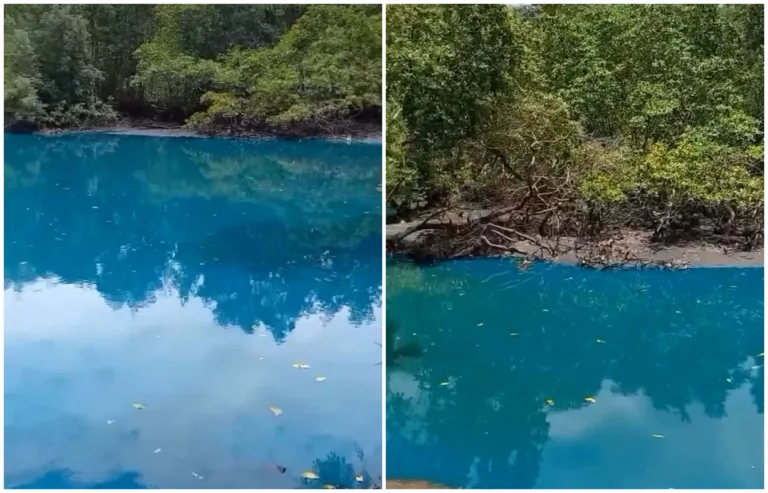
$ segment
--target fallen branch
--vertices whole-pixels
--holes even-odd
[[[500,226],[496,224],[490,224],[491,227],[499,229],[503,231],[509,232],[532,243],[549,252],[553,257],[556,253],[555,250],[551,247],[536,239],[528,235],[519,232],[513,229]],[[515,241],[505,236],[509,241]]]

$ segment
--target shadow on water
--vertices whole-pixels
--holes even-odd
[[[6,410],[6,485],[21,487],[316,487],[322,482],[344,487],[370,487],[380,481],[380,433],[359,417],[348,433],[340,430],[350,413],[380,423],[379,360],[381,288],[380,147],[366,144],[166,138],[86,134],[57,136],[6,136],[5,167]],[[101,436],[91,419],[108,419],[112,404],[98,402],[141,379],[143,371],[151,381],[160,374],[191,395],[179,401],[216,399],[191,388],[196,377],[221,393],[220,410],[197,411],[169,402],[162,418],[142,411],[145,422],[133,422],[121,438]],[[156,464],[123,469],[113,457],[97,457],[98,451],[129,455],[153,432],[170,436],[182,447],[229,447],[231,462],[197,465],[201,470],[171,472]],[[258,401],[257,422],[231,404],[265,388],[296,403],[297,409],[284,408],[279,420],[266,409],[270,403]],[[285,383],[303,372],[290,369],[289,355],[327,361],[328,383]],[[185,445],[185,430],[164,430],[163,422],[179,412],[191,414],[187,427],[221,426],[221,430],[194,431],[207,437]],[[88,450],[71,452],[99,473],[61,467],[66,440],[80,440]],[[53,323],[61,314],[49,313],[49,321],[38,321],[34,314],[68,303],[66,321]],[[183,324],[204,325],[209,316],[213,326],[238,328],[243,332],[223,334]],[[144,332],[155,334],[170,352],[162,357],[146,341]],[[112,310],[106,313],[89,302],[93,292]],[[301,471],[314,467],[319,480],[300,480]],[[55,451],[30,459],[47,441]],[[285,349],[267,345],[258,335],[268,335]],[[45,362],[55,360],[65,366],[51,373]],[[335,354],[333,338],[349,338]],[[180,455],[175,462],[185,467],[193,454]],[[203,370],[204,363],[214,358],[219,366]],[[133,391],[160,385],[139,382]],[[311,417],[327,419],[312,429]],[[359,445],[355,433],[368,428]],[[166,453],[164,448],[153,460],[159,464]],[[313,437],[302,441],[298,427]],[[60,409],[46,403],[67,400]],[[49,332],[32,336],[38,325]],[[90,412],[65,406],[91,406]],[[363,482],[354,479],[365,467]],[[101,387],[111,395],[96,396]],[[48,440],[42,432],[56,429]],[[318,409],[300,409],[310,402]],[[104,361],[114,351],[115,362]]]
[[[417,479],[465,488],[760,488],[763,483],[763,270],[738,268],[599,272],[561,265],[539,264],[524,272],[505,260],[473,260],[422,268],[398,260],[387,263],[387,323],[395,322],[397,336],[424,349],[420,358],[387,358],[387,474],[390,479]]]

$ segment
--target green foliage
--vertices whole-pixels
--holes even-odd
[[[507,18],[507,7],[496,5],[396,5],[387,7],[387,63],[388,95],[403,108],[402,116],[412,137],[412,152],[428,158],[435,152],[445,151],[461,139],[473,137],[485,115],[491,110],[506,87],[505,77],[508,71],[514,70],[519,61],[518,48],[514,42]],[[423,177],[428,180],[428,172],[421,170]]]
[[[214,59],[234,46],[249,48],[268,46],[276,42],[285,29],[293,23],[306,8],[301,5],[221,5],[167,4],[155,6],[156,40],[176,53],[181,53],[198,58]]]
[[[97,87],[104,74],[95,66],[90,47],[91,40],[86,21],[72,5],[53,5],[42,14],[37,29],[30,32],[41,71],[41,85],[40,90],[41,98],[46,104],[90,102],[96,97]]]
[[[168,107],[182,109],[185,115],[197,108],[200,96],[212,85],[215,76],[216,66],[214,61],[197,59],[193,57],[168,51],[164,45],[154,42],[150,42],[141,46],[136,52],[139,59],[138,68],[138,74],[133,78],[132,83],[142,88],[147,101]]]
[[[388,121],[388,184],[403,184],[388,191],[390,206],[421,202],[481,206],[512,203],[542,192],[558,210],[598,211],[624,219],[639,216],[656,228],[669,223],[671,216],[698,214],[708,217],[739,216],[758,218],[763,196],[763,7],[727,5],[548,5],[521,9],[498,6],[388,6],[388,106],[396,113]]]
[[[258,121],[281,126],[292,122],[352,117],[381,105],[381,7],[375,6],[234,5],[13,5],[5,10],[5,98],[7,114],[31,119],[44,126],[90,125],[115,119],[113,108],[136,114],[184,120],[197,127]]]
[[[222,118],[242,117],[262,120],[279,125],[319,118],[351,115],[381,104],[381,12],[379,7],[355,5],[342,6],[308,6],[306,11],[273,47],[252,50],[232,49],[219,65],[213,91],[206,94],[202,102],[208,106],[207,112],[191,121],[194,126],[203,126]]]
[[[4,91],[5,111],[24,117],[33,116],[41,112],[42,108],[37,89],[40,83],[40,73],[33,47],[27,31],[17,28],[17,23],[13,17],[5,16],[4,44],[5,48],[4,57]]]

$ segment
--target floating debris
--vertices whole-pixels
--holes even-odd
[[[542,312],[549,312],[549,309],[542,309]]]
[[[596,399],[595,398],[591,396],[587,396],[585,399],[586,402],[595,403],[596,401]]]
[[[732,378],[729,377],[725,379],[727,381],[725,382],[732,383]]]
[[[139,410],[144,410],[145,408],[145,406],[143,404],[136,402],[132,404],[133,408]]]
[[[480,323],[479,324],[478,322],[477,327],[481,327],[485,324],[482,322]]]
[[[757,357],[764,357],[764,352],[762,352],[758,354]]]
[[[202,476],[193,471],[191,474],[196,478],[200,480],[204,479],[203,478]]]
[[[311,368],[310,365],[307,364],[302,362],[297,362],[293,364],[292,363],[292,367],[299,369],[307,369]]]
[[[511,335],[509,336],[517,336],[520,334],[513,332],[509,334]]]
[[[600,339],[596,339],[596,342],[599,343],[604,344],[605,342],[605,341]]]
[[[555,405],[554,404],[554,400],[550,398],[549,398],[545,400],[546,405],[551,406]]]
[[[450,382],[442,382],[438,385],[442,387],[445,386],[449,386],[450,384]]]
[[[317,376],[315,380],[319,382],[322,382],[326,380],[326,377],[322,376]]]
[[[158,448],[154,450],[154,454],[157,454],[161,452],[161,448]]]
[[[336,489],[336,486],[329,484],[325,484],[324,486],[323,484],[323,489]]]
[[[762,367],[762,365],[755,365],[750,368],[753,370],[754,370],[758,369]]]
[[[259,357],[258,359],[261,361],[265,360],[267,358],[265,357]]]
[[[274,406],[270,406],[270,408],[269,408],[273,413],[276,416],[278,416],[282,414],[283,412],[281,408]]]
[[[111,425],[115,423],[115,420],[108,420],[105,422],[109,425]]]
[[[651,436],[655,438],[663,438],[665,437],[661,434],[655,433],[654,432]]]
[[[306,471],[301,474],[302,478],[310,480],[314,480],[319,479],[318,475],[312,471]]]
[[[363,482],[363,476],[361,475],[356,475],[355,478],[356,481],[359,482]]]

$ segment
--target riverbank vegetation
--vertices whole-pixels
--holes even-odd
[[[550,5],[513,8],[499,5],[395,5],[387,7],[387,202],[396,220],[411,224],[388,236],[390,249],[415,251],[441,257],[518,251],[518,244],[536,245],[537,256],[553,257],[587,243],[610,247],[615,239],[634,233],[650,244],[708,242],[744,249],[757,249],[763,242],[763,6],[759,5]],[[596,256],[630,254],[599,249]],[[420,230],[422,241],[404,241]]]
[[[311,135],[378,133],[381,125],[381,6],[371,5],[12,5],[5,8],[5,128],[26,129],[88,127],[113,124],[123,117],[186,124],[189,128],[206,133],[268,133]]]

